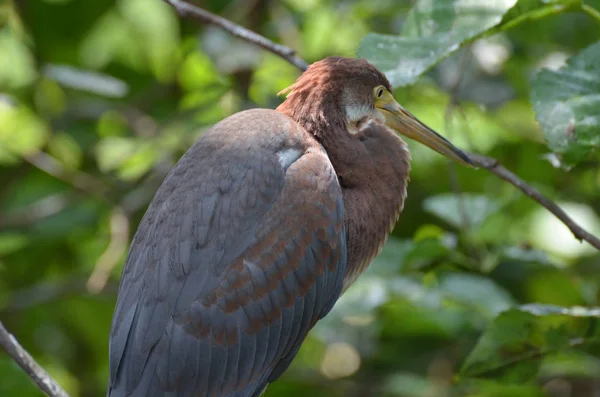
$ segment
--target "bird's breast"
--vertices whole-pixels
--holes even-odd
[[[370,185],[365,188],[344,190],[345,220],[347,233],[348,259],[347,271],[344,284],[344,291],[367,269],[370,264],[381,252],[389,235],[393,230],[403,209],[406,196],[410,169],[410,154],[406,145],[403,141],[399,140],[400,145],[394,145],[398,152],[390,158],[391,162],[387,172],[379,172]]]
[[[370,235],[363,235],[360,242],[348,242],[349,245],[363,247],[364,255],[349,258],[348,263],[348,268],[344,283],[343,292],[353,284],[358,278],[369,266],[377,256],[381,253],[390,234],[393,230],[399,218],[402,211],[406,194],[406,189],[404,189],[400,202],[397,206],[395,211],[389,215],[387,221],[383,220],[378,229],[374,230]]]

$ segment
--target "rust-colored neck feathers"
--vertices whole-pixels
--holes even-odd
[[[286,100],[276,109],[295,120],[324,147],[338,176],[344,197],[345,216],[348,250],[348,267],[344,288],[349,286],[379,252],[397,220],[404,203],[409,172],[410,156],[405,144],[393,131],[373,120],[361,120],[359,127],[354,120],[348,120],[347,107],[373,109],[372,91],[374,87],[381,85],[391,88],[385,76],[365,60],[331,57],[313,64],[291,87]]]

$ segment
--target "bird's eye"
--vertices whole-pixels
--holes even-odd
[[[380,86],[375,89],[375,94],[377,98],[381,98],[384,92],[384,88]]]

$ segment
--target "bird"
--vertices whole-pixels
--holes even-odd
[[[110,332],[108,397],[257,397],[287,370],[313,326],[330,312],[335,303],[380,252],[403,210],[410,170],[410,152],[400,135],[416,140],[462,165],[473,166],[467,154],[413,116],[393,98],[390,82],[374,65],[361,58],[329,57],[311,64],[284,93],[287,98],[275,109],[249,109],[230,115],[205,132],[176,163],[156,192],[134,235],[124,266]]]

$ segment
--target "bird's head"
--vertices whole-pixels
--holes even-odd
[[[333,130],[342,130],[351,136],[358,134],[363,126],[370,122],[376,122],[384,125],[401,135],[417,141],[447,157],[462,164],[472,166],[468,156],[446,139],[420,121],[397,102],[392,95],[392,87],[384,74],[366,60],[340,57],[328,57],[311,65],[298,79],[294,84],[281,93],[288,93],[286,100],[278,109],[294,118],[318,138],[327,138],[323,135]]]

